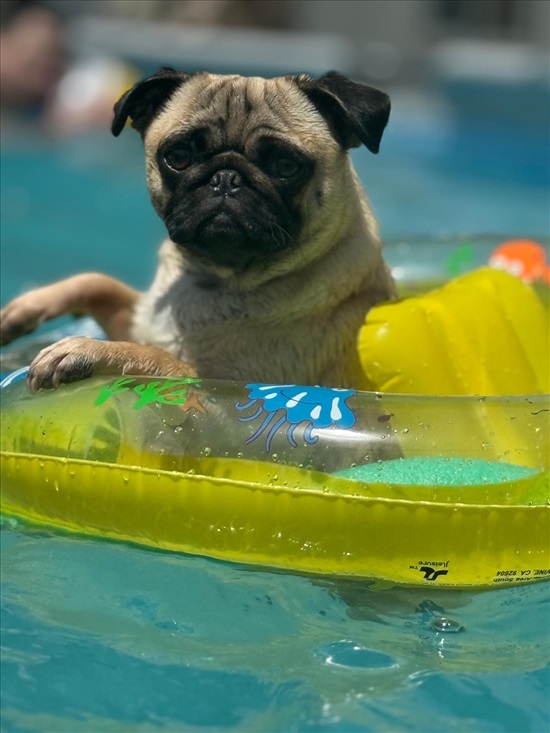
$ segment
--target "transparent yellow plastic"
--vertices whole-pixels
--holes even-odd
[[[549,398],[547,391],[547,314],[529,288],[506,274],[481,272],[461,279],[434,294],[374,309],[361,336],[361,351],[370,379],[394,393],[194,380],[102,377],[31,396],[22,381],[2,389],[1,456],[2,510],[8,514],[64,530],[243,563],[307,573],[383,579],[390,582],[436,586],[496,586],[531,582],[550,578]],[[397,394],[414,386],[425,394]],[[399,375],[391,374],[391,362],[400,364]],[[516,394],[499,394],[510,385]]]
[[[546,394],[550,392],[550,322],[548,312],[532,287],[509,273],[493,269],[484,268],[462,276],[427,294],[371,309],[358,340],[361,362],[371,389],[384,392],[436,395],[493,395]],[[463,433],[487,447],[487,457],[514,452],[514,446],[520,444],[523,427],[514,423],[505,412],[494,410],[480,422],[482,411],[465,406],[460,419],[453,423],[454,440],[461,442]],[[521,459],[528,466],[530,457],[527,449]]]

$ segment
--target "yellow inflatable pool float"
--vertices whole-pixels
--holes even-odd
[[[376,578],[398,583],[446,586],[492,586],[530,582],[550,577],[550,548],[548,311],[530,287],[510,274],[486,269],[461,277],[435,292],[372,309],[359,340],[368,391],[287,385],[246,384],[208,380],[125,377],[97,378],[30,396],[23,382],[9,377],[2,392],[1,460],[2,512],[63,530],[255,565],[307,573]]]

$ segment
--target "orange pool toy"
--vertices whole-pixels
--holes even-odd
[[[544,247],[534,240],[522,239],[507,240],[499,245],[492,253],[489,260],[490,267],[507,271],[519,277],[529,284],[541,280],[550,284],[550,268],[548,264],[547,253]]]

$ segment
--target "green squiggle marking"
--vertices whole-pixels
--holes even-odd
[[[185,378],[174,380],[168,380],[161,383],[156,381],[145,384],[139,384],[134,387],[134,391],[140,396],[139,400],[134,404],[133,409],[139,409],[153,402],[164,404],[185,404],[188,390],[184,386],[201,381],[197,379]]]
[[[99,394],[94,403],[95,406],[99,406],[106,402],[111,397],[116,394],[128,391],[130,389],[129,385],[136,381],[134,378],[121,378],[116,380],[110,385],[103,385],[100,389]]]
[[[122,378],[116,380],[111,384],[102,386],[93,405],[98,406],[103,404],[114,395],[132,390],[139,397],[132,409],[140,409],[154,402],[162,404],[183,404],[187,401],[188,395],[187,386],[193,384],[200,384],[202,380],[195,378],[182,378],[171,380],[155,381],[135,384],[136,378]]]

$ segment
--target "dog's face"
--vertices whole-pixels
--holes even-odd
[[[202,267],[240,272],[255,268],[264,268],[296,251],[307,259],[316,256],[316,250],[326,238],[314,235],[328,226],[332,232],[345,209],[350,183],[347,149],[364,143],[376,153],[389,113],[389,99],[381,92],[332,73],[317,81],[306,76],[284,77],[270,79],[212,75],[204,72],[190,75],[163,68],[157,74],[135,85],[116,105],[112,132],[118,136],[128,117],[143,136],[146,150],[148,187],[154,207],[164,221],[171,239]]]

